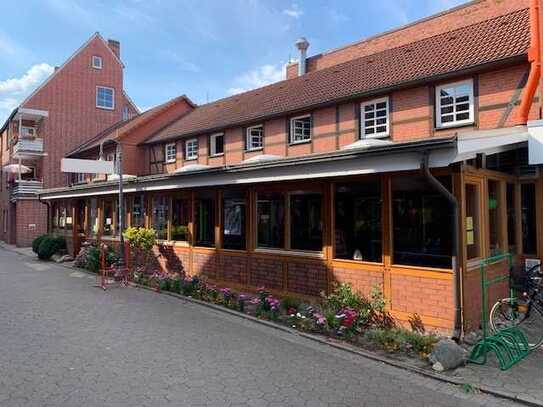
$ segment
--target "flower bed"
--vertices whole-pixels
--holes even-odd
[[[169,291],[212,303],[262,319],[273,321],[305,332],[316,333],[347,341],[355,345],[374,350],[379,349],[389,352],[398,352],[411,356],[426,358],[438,340],[437,336],[425,333],[419,318],[415,315],[410,319],[412,330],[402,328],[385,309],[385,302],[380,291],[376,288],[372,291],[371,298],[366,298],[354,292],[349,284],[339,284],[329,296],[322,295],[321,299],[312,304],[304,302],[297,298],[289,297],[279,299],[262,287],[257,290],[256,294],[237,292],[227,287],[218,287],[198,277],[182,277],[179,273],[156,272],[152,274],[134,273],[134,283],[151,287],[158,291]]]

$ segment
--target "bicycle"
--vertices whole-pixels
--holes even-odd
[[[543,274],[541,271],[540,264],[532,267],[520,277],[520,281],[521,295],[518,297],[511,297],[498,300],[491,309],[489,321],[491,330],[495,333],[503,329],[511,327],[517,327],[523,332],[527,339],[530,350],[536,349],[543,344]]]

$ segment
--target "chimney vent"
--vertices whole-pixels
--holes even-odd
[[[297,40],[295,44],[298,49],[300,52],[300,57],[298,65],[298,76],[300,76],[306,73],[306,68],[307,50],[310,44],[309,43],[305,37],[302,37]]]
[[[120,42],[115,40],[109,39],[108,40],[108,45],[109,47],[120,60]]]

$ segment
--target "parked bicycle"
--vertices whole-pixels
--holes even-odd
[[[505,328],[515,326],[519,328],[527,338],[530,350],[538,348],[543,342],[543,275],[540,264],[532,267],[520,276],[513,278],[514,282],[513,286],[521,294],[517,297],[505,298],[497,301],[492,308],[490,312],[490,327],[493,332],[497,332]]]

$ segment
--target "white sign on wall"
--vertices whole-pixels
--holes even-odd
[[[94,173],[101,174],[115,174],[114,161],[96,160],[77,159],[63,158],[61,161],[61,171],[67,173],[85,173],[90,174]]]

